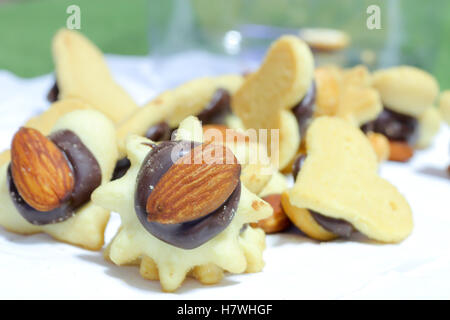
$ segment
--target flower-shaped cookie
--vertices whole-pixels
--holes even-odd
[[[116,124],[127,118],[137,111],[138,107],[129,95],[114,81],[107,65],[101,52],[94,44],[81,34],[73,30],[61,29],[54,37],[52,44],[52,49],[57,81],[49,96],[50,100],[73,98],[82,100],[103,113]]]
[[[22,234],[31,234],[44,232],[59,240],[93,250],[99,250],[104,242],[104,230],[109,217],[108,211],[90,202],[90,196],[93,190],[110,179],[117,156],[116,136],[113,123],[102,114],[94,110],[77,110],[65,115],[57,121],[48,138],[36,129],[22,127],[14,136],[11,149],[11,163],[4,164],[0,169],[0,225],[10,231]]]
[[[254,73],[249,75],[232,99],[232,110],[242,121],[245,128],[274,130],[279,130],[279,168],[283,169],[293,160],[300,145],[300,138],[305,132],[313,113],[315,90],[313,79],[314,73],[314,62],[312,54],[308,46],[296,36],[283,36],[272,44],[261,67]],[[267,145],[269,150],[272,142],[270,131],[267,135],[269,141]]]
[[[370,144],[362,132],[348,122],[337,118],[321,117],[314,120],[309,129],[306,142],[307,152],[300,169],[294,187],[283,195],[282,203],[286,212],[293,222],[308,235],[319,240],[329,240],[339,236],[348,237],[356,230],[372,239],[384,242],[399,242],[408,236],[413,229],[412,213],[410,207],[405,199],[392,184],[378,176],[376,156]]]
[[[240,181],[239,176],[241,168],[234,155],[226,147],[208,143],[202,144],[203,136],[201,124],[195,117],[189,117],[181,123],[174,140],[163,142],[157,145],[145,138],[130,136],[127,140],[127,155],[131,162],[131,167],[124,176],[97,189],[91,197],[95,203],[107,209],[117,211],[121,215],[122,223],[120,230],[108,248],[107,257],[117,265],[139,263],[141,267],[141,275],[146,278],[160,280],[163,290],[174,291],[180,286],[189,272],[206,284],[220,280],[221,269],[235,273],[259,270],[262,264],[261,253],[264,247],[263,231],[250,228],[243,229],[244,225],[269,216],[272,210],[270,206],[248,190]],[[212,162],[204,162],[204,156],[210,154]]]

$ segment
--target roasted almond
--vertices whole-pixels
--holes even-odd
[[[405,142],[389,141],[390,152],[389,153],[389,160],[393,161],[404,162],[408,161],[413,155],[414,153],[414,149],[409,145]]]
[[[34,129],[22,127],[15,135],[12,142],[11,153],[11,169],[13,180],[20,195],[28,205],[39,211],[50,211],[60,206],[67,198],[74,188],[74,178],[72,169],[67,159],[60,149],[50,140],[38,131]]]
[[[260,220],[255,223],[251,223],[251,226],[255,228],[260,228],[264,230],[267,234],[280,232],[284,230],[290,226],[290,221],[283,209],[281,203],[281,194],[273,194],[263,197],[263,200],[267,202],[272,206],[273,210],[273,214],[269,217],[265,219]]]
[[[232,152],[224,146],[209,143],[201,145],[192,149],[190,153],[176,161],[157,183],[147,200],[146,209],[148,216],[148,220],[165,224],[175,224],[198,219],[218,209],[230,196],[237,186],[239,182],[241,168]]]

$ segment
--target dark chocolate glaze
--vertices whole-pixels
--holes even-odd
[[[116,162],[116,165],[111,179],[112,181],[115,180],[122,178],[126,173],[131,166],[131,163],[129,159],[127,158],[122,158]]]
[[[79,207],[90,200],[91,193],[101,184],[102,176],[100,165],[89,149],[87,148],[76,134],[69,130],[60,130],[50,135],[49,137],[56,145],[59,149],[63,151],[73,168],[74,172],[75,185],[71,196],[72,200],[72,207],[75,209]]]
[[[171,137],[172,131],[168,123],[163,121],[163,122],[158,123],[148,128],[147,133],[146,131],[145,137],[155,142],[164,141],[169,141]]]
[[[398,113],[389,109],[385,107],[376,119],[363,125],[361,129],[365,132],[373,131],[385,135],[389,140],[406,142],[412,146],[417,141],[418,135],[418,122],[416,118],[406,115]]]
[[[10,167],[8,168],[7,179],[12,200],[20,214],[30,223],[36,225],[42,225],[55,223],[63,221],[73,216],[78,208],[90,200],[90,195],[101,183],[102,175],[100,167],[97,161],[92,153],[83,143],[76,134],[68,130],[60,130],[48,136],[64,154],[68,160],[73,171],[75,183],[73,191],[63,202],[61,206],[53,210],[44,212],[35,209],[28,205],[20,195],[13,180]]]
[[[341,237],[347,238],[351,236],[355,229],[354,229],[353,225],[346,221],[342,219],[338,219],[327,217],[323,215],[312,210],[308,209],[311,215],[316,222],[325,229]]]
[[[178,159],[189,153],[192,149],[200,144],[195,142],[181,141],[166,141],[153,148],[146,157],[140,170],[137,177],[137,183],[135,193],[135,210],[139,220],[146,230],[159,239],[174,246],[184,249],[193,249],[199,247],[225,229],[231,222],[236,212],[240,197],[241,190],[240,183],[223,205],[213,212],[201,218],[195,220],[177,224],[163,224],[155,222],[149,222],[147,218],[146,205],[147,200],[156,185],[162,177]]]
[[[316,96],[316,85],[314,80],[307,92],[303,98],[298,104],[294,106],[292,110],[297,120],[299,127],[301,137],[303,138],[310,123],[314,112]]]
[[[297,157],[294,161],[292,167],[292,173],[294,178],[294,182],[297,178],[297,176],[300,171],[303,164],[306,159],[306,155],[304,154],[302,154],[298,156]]]
[[[48,93],[47,96],[47,100],[52,103],[58,100],[59,98],[59,89],[56,80],[54,84]]]
[[[208,104],[196,117],[201,121],[203,125],[207,124],[216,123],[223,123],[225,115],[231,112],[230,105],[231,98],[229,92],[225,89],[220,88],[215,91],[211,100]]]

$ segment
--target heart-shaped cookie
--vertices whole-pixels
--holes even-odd
[[[297,177],[295,185],[289,192],[290,203],[297,208],[306,208],[328,218],[343,220],[368,237],[383,242],[399,242],[409,235],[413,227],[412,213],[408,202],[392,184],[378,176],[376,156],[368,140],[360,130],[344,120],[328,117],[319,117],[310,126],[307,136],[307,156]]]

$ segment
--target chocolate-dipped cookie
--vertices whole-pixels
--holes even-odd
[[[59,240],[94,250],[100,249],[103,244],[103,232],[109,217],[109,212],[91,203],[90,196],[95,189],[110,179],[117,156],[117,151],[114,126],[105,116],[95,110],[80,110],[66,114],[56,122],[50,135],[46,136],[36,129],[23,127],[16,133],[12,141],[11,154],[11,162],[1,166],[0,209],[0,225],[11,231],[23,234],[30,234],[44,232]]]
[[[360,130],[348,122],[336,118],[320,117],[314,121],[308,131],[306,143],[307,150],[306,157],[300,163],[294,187],[282,195],[282,204],[286,213],[293,223],[309,236],[318,240],[329,240],[339,237],[348,237],[357,231],[372,239],[382,242],[400,242],[409,235],[413,228],[412,213],[406,200],[393,185],[378,176],[376,156],[369,142]]]
[[[439,90],[437,82],[431,74],[417,68],[409,66],[401,66],[382,70],[376,71],[373,76],[372,86],[379,92],[384,109],[377,118],[364,124],[362,128],[365,132],[371,131],[385,135],[390,140],[390,160],[399,161],[408,161],[412,156],[414,152],[414,148],[423,148],[427,146],[431,143],[432,139],[439,129],[440,122],[438,113],[433,105],[437,97]]]
[[[92,196],[93,202],[105,208],[119,212],[122,219],[122,226],[107,250],[106,258],[119,265],[139,263],[142,277],[153,279],[159,279],[164,291],[174,291],[180,286],[187,274],[197,277],[202,283],[212,283],[220,280],[224,270],[235,273],[247,271],[258,271],[262,266],[261,253],[264,246],[264,232],[251,228],[240,233],[243,225],[268,216],[272,211],[270,206],[248,190],[240,181],[241,165],[231,150],[223,145],[203,142],[203,134],[200,122],[195,117],[189,117],[181,123],[172,140],[155,144],[147,139],[131,135],[127,141],[127,156],[131,163],[131,167],[121,179],[113,181],[97,189]]]

